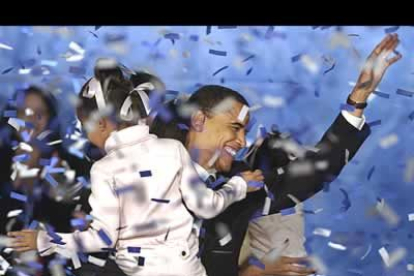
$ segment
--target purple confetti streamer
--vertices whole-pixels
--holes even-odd
[[[169,200],[163,199],[151,198],[151,202],[152,201],[160,203],[165,203],[167,204],[171,201]]]
[[[381,120],[377,120],[375,121],[370,122],[367,124],[371,127],[379,125],[381,125]]]
[[[75,219],[71,219],[70,222],[71,226],[80,230],[82,230],[86,228],[87,224],[86,220],[85,220],[81,218],[77,218]]]
[[[14,156],[12,160],[14,161],[12,162],[25,162],[29,160],[30,159],[30,155],[28,154],[23,154],[15,156]]]
[[[141,247],[127,247],[128,252],[131,253],[140,253],[141,251]]]
[[[375,91],[372,93],[380,97],[385,98],[390,98],[390,94],[385,93],[377,91]]]
[[[149,170],[145,170],[147,171],[140,171],[139,173],[141,177],[150,177],[152,176],[152,172]]]
[[[245,147],[243,148],[238,151],[237,152],[235,156],[234,157],[235,160],[239,161],[243,160],[243,159],[245,155],[248,152],[249,148],[247,147]]]
[[[181,38],[180,37],[178,33],[168,33],[164,35],[164,38],[173,40],[177,40]]]
[[[48,172],[45,176],[46,181],[51,185],[55,187],[59,186],[58,185],[58,183]]]
[[[414,92],[412,92],[405,90],[401,89],[397,89],[396,94],[408,97],[412,97],[414,94]]]
[[[227,52],[225,51],[216,50],[212,49],[209,49],[209,54],[220,56],[227,56]]]
[[[98,35],[91,31],[87,31],[90,33],[96,38],[99,38]]]
[[[323,75],[324,75],[331,71],[335,68],[336,64],[337,63],[333,63],[333,65],[328,69],[324,71]]]
[[[373,174],[375,170],[375,166],[373,166],[370,170],[367,177],[367,180],[370,180],[372,175],[373,175]]]
[[[196,35],[190,35],[189,39],[192,41],[197,42],[199,39],[200,38]]]
[[[24,141],[26,142],[30,141],[30,137],[31,139],[29,132],[28,134],[28,130],[27,132],[26,130],[22,132],[21,135]]]
[[[264,187],[264,183],[260,181],[248,181],[247,185],[250,187],[256,188],[260,188]]]
[[[348,193],[344,189],[340,188],[339,188],[342,193],[343,193],[344,197],[343,201],[342,199],[342,204],[341,211],[346,212],[351,206],[351,204]]]
[[[249,56],[243,60],[242,59],[242,63],[243,63],[249,60],[254,58],[256,56],[253,54]]]
[[[109,246],[110,244],[111,246],[112,242],[110,238],[105,232],[103,229],[100,229],[98,232],[98,234],[101,239],[105,244]]]
[[[299,55],[296,55],[291,58],[291,62],[293,63],[296,62],[300,60],[302,56],[302,54],[297,54]]]
[[[225,66],[223,67],[222,67],[216,71],[214,72],[212,76],[214,76],[221,72],[221,71],[225,70],[229,68],[229,66]]]
[[[265,269],[265,264],[262,263],[259,259],[254,256],[250,256],[248,260],[248,263],[251,265],[253,265],[263,270]]]
[[[409,118],[411,121],[414,120],[414,111],[413,111],[409,114]]]
[[[189,127],[186,125],[181,123],[177,125],[179,126],[178,127],[182,130],[189,130]]]
[[[123,187],[115,190],[116,194],[119,195],[123,193],[130,192],[135,190],[135,186],[133,185],[130,185]]]
[[[284,209],[280,211],[281,215],[284,216],[288,215],[295,214],[295,208],[294,207],[290,208]]]
[[[4,70],[3,70],[1,74],[3,75],[8,73],[12,71],[14,68],[15,67],[12,67],[8,68]]]
[[[36,229],[38,227],[39,223],[37,220],[33,220],[28,227],[28,229]]]
[[[246,73],[246,75],[250,75],[253,69],[253,67],[251,67]]]

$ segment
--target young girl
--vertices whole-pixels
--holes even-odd
[[[207,188],[195,171],[189,155],[180,142],[168,139],[159,139],[154,135],[149,134],[149,127],[142,123],[149,114],[148,97],[144,96],[141,88],[134,89],[129,81],[123,78],[121,69],[108,63],[98,62],[95,72],[95,77],[86,82],[79,95],[80,104],[77,109],[77,115],[87,131],[88,139],[97,146],[105,150],[106,156],[94,164],[91,170],[91,195],[89,201],[92,209],[91,214],[93,221],[88,229],[68,234],[54,233],[50,229],[46,231],[24,230],[7,234],[15,239],[13,246],[18,251],[37,249],[42,256],[57,252],[94,252],[109,250],[115,252],[116,263],[127,275],[207,275],[198,256],[198,237],[192,231],[194,216],[207,219],[214,217],[226,209],[232,203],[243,199],[246,195],[246,191],[254,191],[258,188],[247,187],[247,181],[263,181],[261,171],[247,172],[232,178],[220,189],[216,191]]]

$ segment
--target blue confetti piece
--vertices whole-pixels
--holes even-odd
[[[77,75],[85,75],[86,73],[86,69],[84,67],[70,66],[69,71],[71,73]]]
[[[242,59],[242,63],[243,63],[249,60],[254,58],[256,56],[253,54],[249,56],[243,60]]]
[[[206,29],[206,35],[208,35],[212,32],[211,31],[212,26],[207,26]]]
[[[246,75],[250,75],[253,69],[253,67],[252,67],[249,69],[248,70],[246,73]]]
[[[378,96],[384,98],[388,98],[386,99],[390,98],[390,94],[385,93],[377,91],[375,91],[372,93]]]
[[[26,263],[29,267],[34,269],[37,270],[41,270],[43,267],[43,265],[35,261],[31,261]]]
[[[109,246],[110,244],[111,246],[112,242],[110,238],[105,232],[103,229],[100,229],[98,232],[98,234],[101,239],[105,244]]]
[[[177,125],[179,126],[178,127],[182,130],[189,130],[189,127],[186,125],[181,123]]]
[[[197,42],[199,39],[200,38],[196,35],[190,35],[189,39],[192,41]]]
[[[300,60],[302,56],[302,54],[297,54],[299,55],[296,55],[291,58],[291,62],[293,63],[296,62]]]
[[[1,74],[4,75],[10,72],[15,68],[13,67],[9,67],[11,68],[8,68],[4,70],[3,70]]]
[[[253,256],[250,256],[248,260],[248,263],[251,265],[253,265],[263,270],[265,269],[265,264],[264,264],[257,258]]]
[[[396,27],[391,27],[387,28],[384,30],[386,34],[392,33],[397,31],[400,27],[398,26],[394,26]]]
[[[115,191],[117,195],[122,194],[128,192],[134,191],[135,190],[135,186],[133,185],[129,185],[124,187],[123,187],[115,190]]]
[[[145,262],[145,258],[141,256],[139,256],[138,259],[138,265],[140,266],[144,266]]]
[[[33,220],[28,227],[28,229],[36,229],[38,227],[39,223],[37,220]]]
[[[95,31],[99,30],[102,26],[95,26]]]
[[[397,89],[396,94],[408,97],[412,97],[414,94],[414,92],[412,92],[405,90],[401,89]]]
[[[324,75],[331,71],[335,68],[336,64],[334,63],[330,68],[324,71],[323,75]]]
[[[17,111],[15,110],[6,110],[3,112],[3,116],[5,117],[12,118],[16,118],[17,116]]]
[[[48,183],[54,187],[57,187],[58,185],[58,183],[48,172],[45,177],[45,179]]]
[[[288,215],[295,214],[295,208],[294,207],[290,208],[284,209],[280,211],[281,215],[284,216]]]
[[[409,115],[409,119],[412,121],[414,118],[414,111],[412,111]]]
[[[373,175],[373,174],[375,170],[375,166],[373,166],[370,170],[367,177],[367,180],[370,180],[372,175]]]
[[[221,184],[226,183],[226,178],[225,178],[221,176],[218,179],[212,182],[205,183],[207,184],[207,185],[210,189],[214,189],[220,186]],[[198,184],[198,181],[197,182]]]
[[[321,97],[320,96],[319,90],[315,90],[314,94],[316,98],[317,97]]]
[[[248,181],[247,185],[250,187],[256,188],[260,188],[264,187],[264,183],[260,181]]]
[[[98,35],[91,31],[87,31],[90,33],[96,38],[99,38]]]
[[[170,201],[171,200],[161,199],[151,198],[151,202],[152,201],[160,203],[167,203],[167,205]]]
[[[80,176],[76,178],[77,181],[81,183],[82,183],[83,187],[89,186],[88,185],[88,181],[84,178],[86,177]]]
[[[246,126],[246,132],[250,132],[250,131],[257,121],[258,120],[254,117],[251,117],[251,118]]]
[[[141,247],[127,247],[128,252],[131,253],[140,253],[141,251]]]
[[[266,138],[268,134],[268,133],[265,126],[261,126],[259,127],[260,137],[262,138]]]
[[[179,34],[175,33],[167,33],[169,34],[165,34],[164,37],[164,38],[169,39],[171,40],[172,44],[175,44],[175,40],[178,40],[180,38]]]
[[[273,34],[274,28],[273,26],[269,26],[267,30],[266,31],[265,35],[265,39],[269,39],[272,38]]]
[[[70,147],[69,149],[69,153],[79,158],[79,159],[83,159],[84,157],[84,155],[80,150],[73,147]]]
[[[81,218],[77,218],[75,219],[71,219],[70,222],[71,226],[80,230],[82,230],[86,228],[87,224],[85,220]]]
[[[29,129],[34,129],[34,124],[30,122],[26,122],[22,121],[23,125],[21,125]]]
[[[55,156],[53,156],[50,160],[50,166],[53,167],[59,162],[59,158]]]
[[[375,121],[370,122],[367,124],[371,127],[379,125],[381,125],[381,120],[377,120]]]
[[[238,161],[243,160],[243,159],[245,155],[248,152],[249,148],[247,147],[245,147],[243,148],[238,151],[237,152],[235,156],[234,155],[234,159]]]
[[[29,132],[28,134],[28,130],[27,132],[26,130],[21,133],[21,134],[24,141],[26,142],[30,141],[30,137],[31,139]]]
[[[66,243],[62,241],[61,237],[60,239],[54,239],[50,240],[50,242],[56,244],[61,245],[65,245]]]
[[[23,154],[15,156],[14,156],[12,160],[14,161],[12,162],[25,162],[29,160],[30,159],[30,155],[28,154]]]
[[[52,168],[48,169],[48,173],[51,174],[59,173],[63,173],[67,170],[64,168],[58,167],[60,168]]]
[[[77,254],[79,258],[81,261],[81,262],[86,263],[88,263],[88,255],[83,252],[77,252]]]
[[[229,68],[229,66],[225,66],[223,67],[222,67],[216,71],[214,72],[212,76],[214,76],[221,72],[222,71],[223,71]]]
[[[152,172],[149,170],[145,170],[147,171],[140,171],[139,173],[141,177],[150,177],[152,176]]]
[[[268,197],[272,200],[270,201],[275,201],[275,199],[274,195],[271,191],[267,191],[267,197]]]
[[[343,201],[342,199],[342,204],[341,211],[346,212],[351,206],[351,204],[348,193],[344,189],[340,188],[339,188],[342,193],[343,193],[344,197]]]
[[[227,52],[225,51],[216,50],[212,49],[209,49],[209,54],[220,56],[227,56]]]
[[[217,26],[218,29],[237,29],[237,26]]]
[[[125,40],[126,38],[127,37],[123,34],[106,34],[105,37],[105,42],[108,43],[121,42]]]

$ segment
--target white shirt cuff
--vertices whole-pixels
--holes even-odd
[[[350,113],[346,110],[342,110],[341,113],[348,122],[349,123],[353,126],[359,130],[361,130],[363,127],[366,121],[366,119],[364,115],[362,115],[362,118],[355,116]]]

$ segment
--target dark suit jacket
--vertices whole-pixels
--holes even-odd
[[[275,139],[281,138],[272,133],[246,162],[234,162],[230,176],[247,169],[262,169],[265,176],[265,183],[274,196],[269,213],[277,213],[283,209],[292,207],[296,204],[287,195],[292,195],[302,202],[321,190],[325,184],[330,182],[337,177],[347,162],[351,160],[370,133],[370,128],[366,123],[361,131],[360,131],[346,121],[343,116],[339,115],[327,131],[317,146],[319,152],[307,151],[305,157],[292,161],[279,149],[272,148]],[[261,214],[266,196],[264,189],[248,194],[244,200],[233,204],[221,214],[213,219],[204,221],[205,235],[200,241],[202,246],[201,258],[209,276],[238,276],[238,262],[240,251],[247,229],[250,220]],[[220,246],[218,236],[215,229],[216,223],[225,223],[230,230],[232,240],[224,246]],[[292,173],[296,166],[307,164],[313,167],[319,162],[327,161],[328,166],[325,170],[320,169],[304,175]],[[284,173],[276,172],[279,167],[283,168]]]

